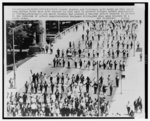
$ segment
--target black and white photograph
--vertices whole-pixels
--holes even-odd
[[[146,76],[147,60],[147,32],[146,25],[148,25],[146,15],[147,10],[146,7],[147,3],[121,4],[104,5],[84,4],[78,6],[77,4],[43,5],[37,4],[28,6],[28,5],[12,4],[3,4],[4,10],[3,47],[3,52],[4,56],[3,61],[4,65],[3,86],[3,118],[9,119],[18,118],[82,118],[131,118],[143,119],[147,118],[147,97],[148,89],[147,84],[148,80]]]

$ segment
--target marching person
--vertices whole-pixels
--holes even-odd
[[[61,81],[62,86],[64,83],[64,74],[62,72]]]
[[[65,67],[65,62],[64,57],[62,61],[63,67]]]
[[[57,56],[60,57],[60,51],[58,47],[57,52]]]
[[[25,92],[28,93],[28,91],[29,85],[27,81],[26,80],[25,87]]]
[[[53,61],[53,65],[55,68],[56,63],[56,59],[54,57]]]
[[[55,86],[53,82],[51,84],[51,91],[53,95],[54,90],[54,86]]]
[[[58,72],[56,76],[57,84],[58,86],[60,78],[59,73]]]
[[[70,68],[70,61],[68,59],[68,68]]]
[[[94,94],[96,94],[98,87],[98,85],[95,81],[93,86],[94,88]]]
[[[75,59],[74,63],[76,69],[77,67],[77,61]]]
[[[113,88],[112,82],[109,87],[110,89],[110,96],[112,96]]]
[[[116,87],[119,87],[119,76],[117,74],[115,80],[116,78]]]
[[[79,60],[80,70],[82,67],[82,60],[81,59]]]
[[[44,87],[46,94],[47,92],[48,85],[46,81],[45,80]]]

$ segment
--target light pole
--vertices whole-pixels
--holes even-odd
[[[99,94],[100,96],[100,91],[99,78],[99,64],[97,59],[97,77],[98,89],[98,116],[99,118],[99,114],[100,110],[99,112],[100,108],[100,101]]]
[[[15,29],[19,28],[21,26],[28,25],[30,27],[33,25],[31,24],[23,24],[18,26],[17,26],[13,28],[12,27],[13,39],[13,70],[14,74],[13,72],[14,78],[14,89],[16,89],[16,70],[17,66],[16,68],[15,55],[15,45],[14,47],[15,43]]]
[[[16,88],[16,68],[15,57],[15,53],[14,40],[15,36],[14,38],[15,34],[14,36],[15,32],[15,28],[11,29],[13,30],[13,65],[14,77],[14,88]]]

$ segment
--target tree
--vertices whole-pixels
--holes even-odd
[[[27,25],[29,24],[25,24],[28,22],[26,21],[8,21],[6,22],[7,36],[7,49],[11,50],[13,46],[13,38],[14,36],[14,40],[15,48],[20,49],[20,52],[22,52],[22,49],[30,47],[29,46],[29,44],[30,46],[33,40],[33,32],[36,31],[28,26]],[[29,21],[28,23],[33,23]],[[13,31],[14,29],[14,33]]]
[[[22,49],[26,49],[29,48],[30,45],[32,45],[34,39],[36,39],[36,43],[39,43],[41,38],[42,40],[42,35],[44,31],[40,21],[38,20],[34,21],[8,21],[6,22],[7,38],[7,50],[11,50],[13,46],[12,43],[13,45],[13,35],[14,37],[15,48],[17,49],[20,49],[20,52],[22,52]],[[13,30],[14,28],[14,32],[13,34]],[[31,25],[33,26],[28,26]],[[35,35],[37,36],[34,36]]]

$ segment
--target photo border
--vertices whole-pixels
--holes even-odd
[[[148,119],[148,2],[106,2],[108,3],[100,2],[61,2],[57,3],[51,2],[31,2],[3,2],[2,5],[2,99],[2,119],[133,119],[133,117],[4,117],[4,69],[5,71],[4,64],[4,56],[7,56],[5,55],[4,54],[4,7],[7,6],[55,6],[53,5],[62,6],[133,6],[133,5],[138,3],[139,4],[144,4],[145,6],[145,41],[145,118]]]

